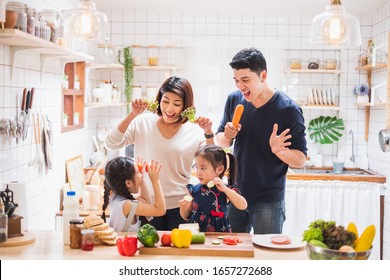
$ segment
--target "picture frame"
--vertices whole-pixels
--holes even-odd
[[[72,190],[76,191],[76,196],[81,197],[82,197],[83,189],[85,184],[85,180],[84,167],[82,157],[83,156],[79,155],[69,159],[65,161],[66,169],[66,179],[69,184],[70,188],[70,190]]]

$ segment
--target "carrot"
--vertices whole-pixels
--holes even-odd
[[[244,110],[244,106],[242,104],[238,104],[235,109],[234,115],[232,121],[232,123],[236,128],[238,125]]]

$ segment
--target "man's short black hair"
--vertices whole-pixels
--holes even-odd
[[[232,68],[237,70],[249,68],[251,71],[256,73],[259,75],[263,70],[267,70],[267,68],[266,61],[263,55],[258,49],[254,48],[246,48],[241,50],[234,56],[232,60],[229,64]]]

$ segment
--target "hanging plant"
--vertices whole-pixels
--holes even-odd
[[[345,130],[344,121],[336,116],[332,117],[328,116],[320,116],[320,117],[310,120],[308,129],[309,133],[310,140],[314,140],[315,143],[324,144],[332,144],[339,141],[342,136],[343,136],[342,132]]]
[[[126,98],[127,113],[131,112],[131,107],[132,95],[134,76],[134,66],[132,56],[132,52],[130,48],[131,47],[127,47],[123,49],[123,63],[121,60],[121,50],[119,50],[118,55],[118,60],[124,67],[124,71],[125,89],[124,91]]]

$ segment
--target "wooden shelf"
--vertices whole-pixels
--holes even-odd
[[[112,63],[108,64],[102,63],[95,63],[91,62],[93,63],[87,63],[86,66],[87,69],[114,69],[123,70],[124,68],[122,64],[118,63]]]
[[[356,106],[361,107],[374,107],[385,108],[386,103],[355,103]]]
[[[339,106],[329,105],[305,105],[303,106],[299,106],[303,109],[318,110],[326,109],[327,110],[340,110],[340,107]]]
[[[21,51],[32,51],[40,54],[41,64],[41,73],[43,73],[45,62],[48,58],[54,57],[59,58],[64,60],[64,64],[71,61],[93,61],[94,57],[90,55],[76,51],[42,39],[31,35],[21,31],[14,29],[0,29],[0,43],[10,46],[11,79],[12,79],[15,65],[14,66],[15,58],[16,54]]]
[[[78,95],[84,95],[84,91],[83,90],[69,89],[62,89],[63,95],[73,95],[71,96]]]
[[[179,69],[179,67],[177,66],[134,66],[134,69],[137,70],[166,70],[173,71]]]
[[[314,69],[286,69],[285,72],[288,73],[301,73],[318,74],[331,74],[338,75],[342,73],[342,71],[337,69],[335,70],[318,69],[312,70]]]
[[[374,66],[370,65],[360,66],[355,68],[356,70],[361,71],[371,71],[385,69],[387,68],[387,64],[377,64]]]
[[[85,106],[86,109],[91,108],[91,109],[94,108],[111,107],[125,106],[123,105],[127,104],[123,102],[113,103],[106,103],[96,102],[92,102],[90,103],[86,103]]]

